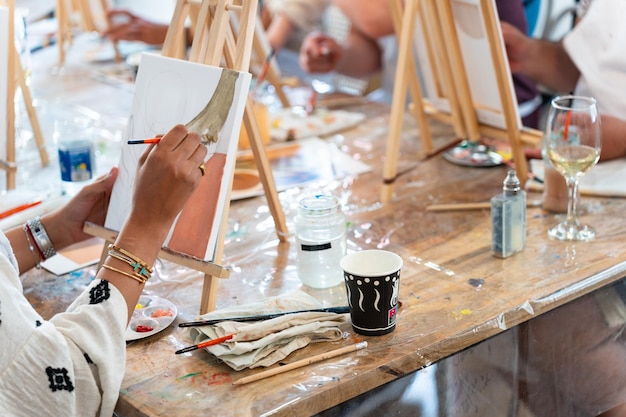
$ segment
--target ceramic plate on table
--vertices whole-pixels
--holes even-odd
[[[139,299],[125,334],[126,341],[133,341],[151,336],[167,328],[174,320],[177,314],[177,307],[171,302],[163,298],[156,296],[142,295]]]

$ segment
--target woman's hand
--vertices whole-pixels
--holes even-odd
[[[84,222],[91,222],[98,225],[103,225],[108,208],[112,189],[118,174],[118,168],[112,168],[108,174],[100,177],[92,183],[87,185],[64,206],[45,216],[41,220],[56,250],[61,249],[69,245],[93,237],[83,232]]]
[[[332,38],[320,32],[314,32],[306,36],[302,43],[299,56],[300,66],[306,71],[312,73],[326,73],[334,70],[342,55],[342,47]]]

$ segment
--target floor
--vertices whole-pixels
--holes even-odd
[[[437,366],[433,365],[414,374],[403,377],[379,388],[318,414],[317,417],[379,417],[384,409],[384,416],[395,417],[438,417],[439,413],[437,384],[436,380],[437,374]]]

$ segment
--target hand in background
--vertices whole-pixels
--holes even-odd
[[[332,38],[320,32],[313,32],[306,37],[303,41],[300,51],[299,59],[300,65],[305,71],[312,73],[326,73],[334,70],[342,55],[342,47]]]
[[[141,41],[147,44],[154,45],[159,45],[164,42],[168,29],[168,25],[151,22],[133,14],[126,10],[114,9],[107,12],[107,18],[110,24],[108,29],[101,35],[115,42],[122,40],[131,41]]]

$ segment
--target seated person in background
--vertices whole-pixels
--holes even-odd
[[[280,67],[287,67],[292,75],[306,75],[298,68],[297,57],[302,40],[307,33],[321,28],[323,15],[332,0],[267,0],[262,3],[260,13],[270,47],[276,52],[283,51],[277,57]],[[147,20],[126,10],[120,9],[113,9],[107,12],[108,20],[113,23],[102,35],[114,42],[122,40],[131,41],[141,41],[151,45],[160,45],[164,42],[168,29],[168,25]],[[190,45],[193,39],[193,31],[189,28],[185,29],[186,44]],[[289,56],[290,49],[292,54],[293,58]]]
[[[550,89],[559,93],[568,93],[572,91],[579,95],[593,96],[597,100],[602,122],[602,132],[603,140],[601,160],[611,159],[626,156],[626,100],[622,95],[626,88],[626,55],[623,50],[623,42],[626,42],[626,27],[623,23],[626,18],[626,0],[593,0],[577,25],[567,34],[561,42],[553,42],[529,38],[513,26],[503,23],[502,30],[511,70],[529,77]]]
[[[134,14],[127,10],[119,9],[112,9],[107,12],[108,21],[111,22],[110,26],[102,35],[113,42],[124,41],[138,41],[143,42],[149,45],[161,45],[165,39],[169,25],[150,21]],[[186,30],[187,45],[191,43],[192,35],[190,30]]]
[[[0,416],[111,416],[117,401],[125,369],[126,345],[124,336],[126,328],[160,249],[176,217],[200,182],[203,172],[198,168],[208,153],[198,134],[188,132],[184,126],[178,125],[169,131],[158,144],[149,146],[140,158],[135,183],[132,208],[108,255],[93,281],[66,310],[45,321],[25,298],[19,275],[53,255],[54,251],[91,237],[83,232],[83,225],[87,221],[103,225],[112,189],[117,175],[117,168],[84,188],[65,206],[34,221],[0,234],[0,362]],[[45,227],[43,242],[35,239],[32,235]],[[134,269],[134,263],[144,267]]]
[[[332,0],[266,0],[262,2],[261,15],[262,21],[266,31],[268,40],[271,47],[275,50],[279,50],[285,47],[298,51],[301,43],[306,34],[315,30],[321,29],[323,15]]]
[[[321,33],[313,33],[306,37],[300,52],[300,66],[305,70],[312,73],[322,73],[333,71],[357,78],[369,78],[382,70],[382,97],[372,96],[373,99],[391,103],[395,73],[397,46],[388,0],[370,0],[366,2],[355,0],[335,0],[335,3],[349,19],[351,23],[351,30],[346,40],[341,44]],[[537,127],[539,120],[539,108],[541,100],[534,82],[522,75],[514,74],[513,81],[523,123],[529,127]],[[501,21],[509,22],[525,33],[527,28],[522,0],[495,0]]]
[[[266,0],[263,4],[261,10],[261,19],[266,31],[269,44],[273,49],[278,50],[286,46],[298,50],[305,34],[321,27],[322,17],[331,0]],[[110,26],[102,35],[114,42],[122,40],[133,41],[140,41],[150,45],[159,45],[164,42],[169,25],[150,21],[123,9],[112,9],[107,12],[108,21],[112,22]],[[193,37],[192,31],[186,30],[187,44],[190,44]]]

